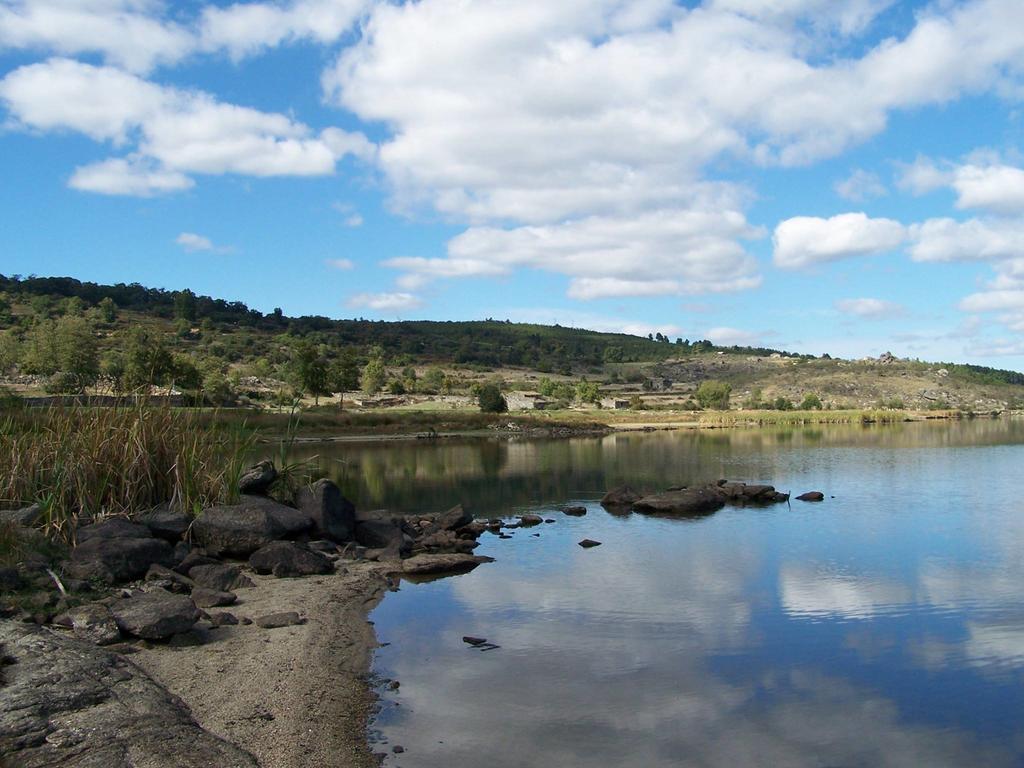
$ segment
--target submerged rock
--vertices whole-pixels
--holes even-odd
[[[576,505],[563,507],[561,511],[568,516],[584,516],[587,514],[587,510],[586,506]]]
[[[272,574],[277,577],[290,577],[332,573],[334,569],[333,562],[322,553],[313,551],[293,542],[280,541],[270,543],[253,553],[249,559],[249,564],[258,574]]]
[[[542,524],[544,520],[541,516],[534,514],[526,514],[519,516],[520,525],[526,527]]]
[[[3,693],[0,697],[0,754],[4,765],[31,767],[54,766],[77,766],[81,768],[190,768],[257,768],[257,761],[248,753],[200,728],[182,701],[173,696],[120,655],[35,626],[0,621],[0,644],[12,664],[4,666]]]

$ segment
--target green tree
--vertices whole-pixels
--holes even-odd
[[[623,349],[619,346],[611,345],[604,348],[603,359],[605,363],[621,363],[623,360]]]
[[[780,396],[775,399],[774,404],[775,410],[784,411],[789,411],[794,409],[794,405],[790,399]]]
[[[370,395],[378,393],[383,387],[387,378],[387,370],[381,357],[372,357],[363,368],[360,378],[360,386],[362,391],[366,394]]]
[[[487,413],[502,413],[507,411],[507,403],[498,386],[492,383],[488,383],[480,387],[478,398],[478,403],[481,411]]]
[[[64,301],[64,314],[68,316],[79,317],[85,313],[86,305],[84,301],[79,296],[72,296]]]
[[[197,314],[197,307],[196,296],[191,290],[185,289],[174,294],[174,313],[176,318],[183,319],[190,322],[196,320]]]
[[[319,405],[319,396],[330,393],[327,361],[320,351],[318,346],[310,340],[303,340],[296,346],[294,355],[295,373],[295,383],[306,393],[314,396],[315,404]]]
[[[445,375],[443,370],[436,365],[427,369],[422,379],[422,388],[424,392],[435,394],[441,390],[445,381]]]
[[[45,321],[37,323],[28,334],[22,364],[24,372],[52,376],[49,387],[53,392],[82,393],[97,380],[99,373],[99,364],[96,338],[89,323],[83,318],[69,315],[54,321]]]
[[[800,405],[800,410],[821,410],[823,406],[822,402],[816,394],[808,393],[804,397]]]
[[[175,369],[173,356],[160,337],[141,327],[135,327],[130,333],[125,345],[122,363],[121,385],[124,391],[133,391],[147,389],[152,386],[166,384],[172,379]]]
[[[0,331],[0,375],[5,374],[19,364],[21,357],[21,342],[12,330]]]
[[[581,381],[576,386],[576,396],[579,401],[585,403],[596,403],[600,397],[600,389],[598,384],[594,382]]]
[[[101,320],[105,323],[109,324],[115,322],[117,318],[117,306],[113,299],[108,296],[103,298],[98,305]]]
[[[728,383],[714,380],[706,380],[700,384],[696,391],[695,396],[697,401],[703,409],[726,410],[729,408],[729,402],[732,388]]]
[[[329,376],[333,391],[340,392],[350,391],[358,389],[360,385],[360,373],[357,356],[351,348],[344,348],[329,368]]]

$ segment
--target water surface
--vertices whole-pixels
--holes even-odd
[[[988,420],[888,427],[635,434],[566,441],[334,446],[322,457],[359,503],[411,512],[442,509],[461,500],[483,517],[537,511],[558,521],[502,540],[485,533],[479,551],[498,560],[469,574],[422,584],[404,584],[371,615],[384,646],[376,655],[375,672],[402,683],[396,692],[385,692],[375,726],[381,752],[402,745],[385,763],[408,768],[482,766],[1024,766],[1024,423]],[[606,488],[625,481],[652,488],[721,477],[770,483],[795,493],[818,488],[830,496],[824,503],[726,509],[699,521],[609,515],[595,502]],[[462,635],[484,636],[501,648],[483,653],[461,643]],[[588,516],[571,519],[556,510],[562,503],[585,503]],[[575,544],[586,536],[604,544],[586,551]]]

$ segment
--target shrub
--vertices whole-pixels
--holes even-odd
[[[507,403],[498,386],[494,384],[486,384],[480,387],[478,398],[478,403],[481,411],[487,413],[502,413],[507,411]]]
[[[695,395],[697,402],[704,408],[708,408],[718,410],[727,410],[729,407],[729,401],[731,393],[731,387],[728,383],[712,380],[708,380],[701,383],[697,389]]]
[[[803,399],[800,406],[800,410],[821,410],[823,406],[822,402],[818,396],[812,393],[808,393]]]

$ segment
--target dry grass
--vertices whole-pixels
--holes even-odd
[[[244,429],[210,426],[191,413],[160,407],[136,405],[112,408],[70,408],[20,409],[0,420],[0,500],[11,505],[40,503],[44,510],[48,533],[70,539],[78,519],[133,513],[169,501],[194,514],[207,505],[230,500],[237,491],[237,481],[248,460],[254,436]]]
[[[850,409],[848,410],[816,410],[770,411],[766,410],[716,411],[703,412],[699,414],[699,422],[702,427],[766,426],[782,426],[812,424],[894,423],[912,420],[911,415],[905,410],[872,410]]]

